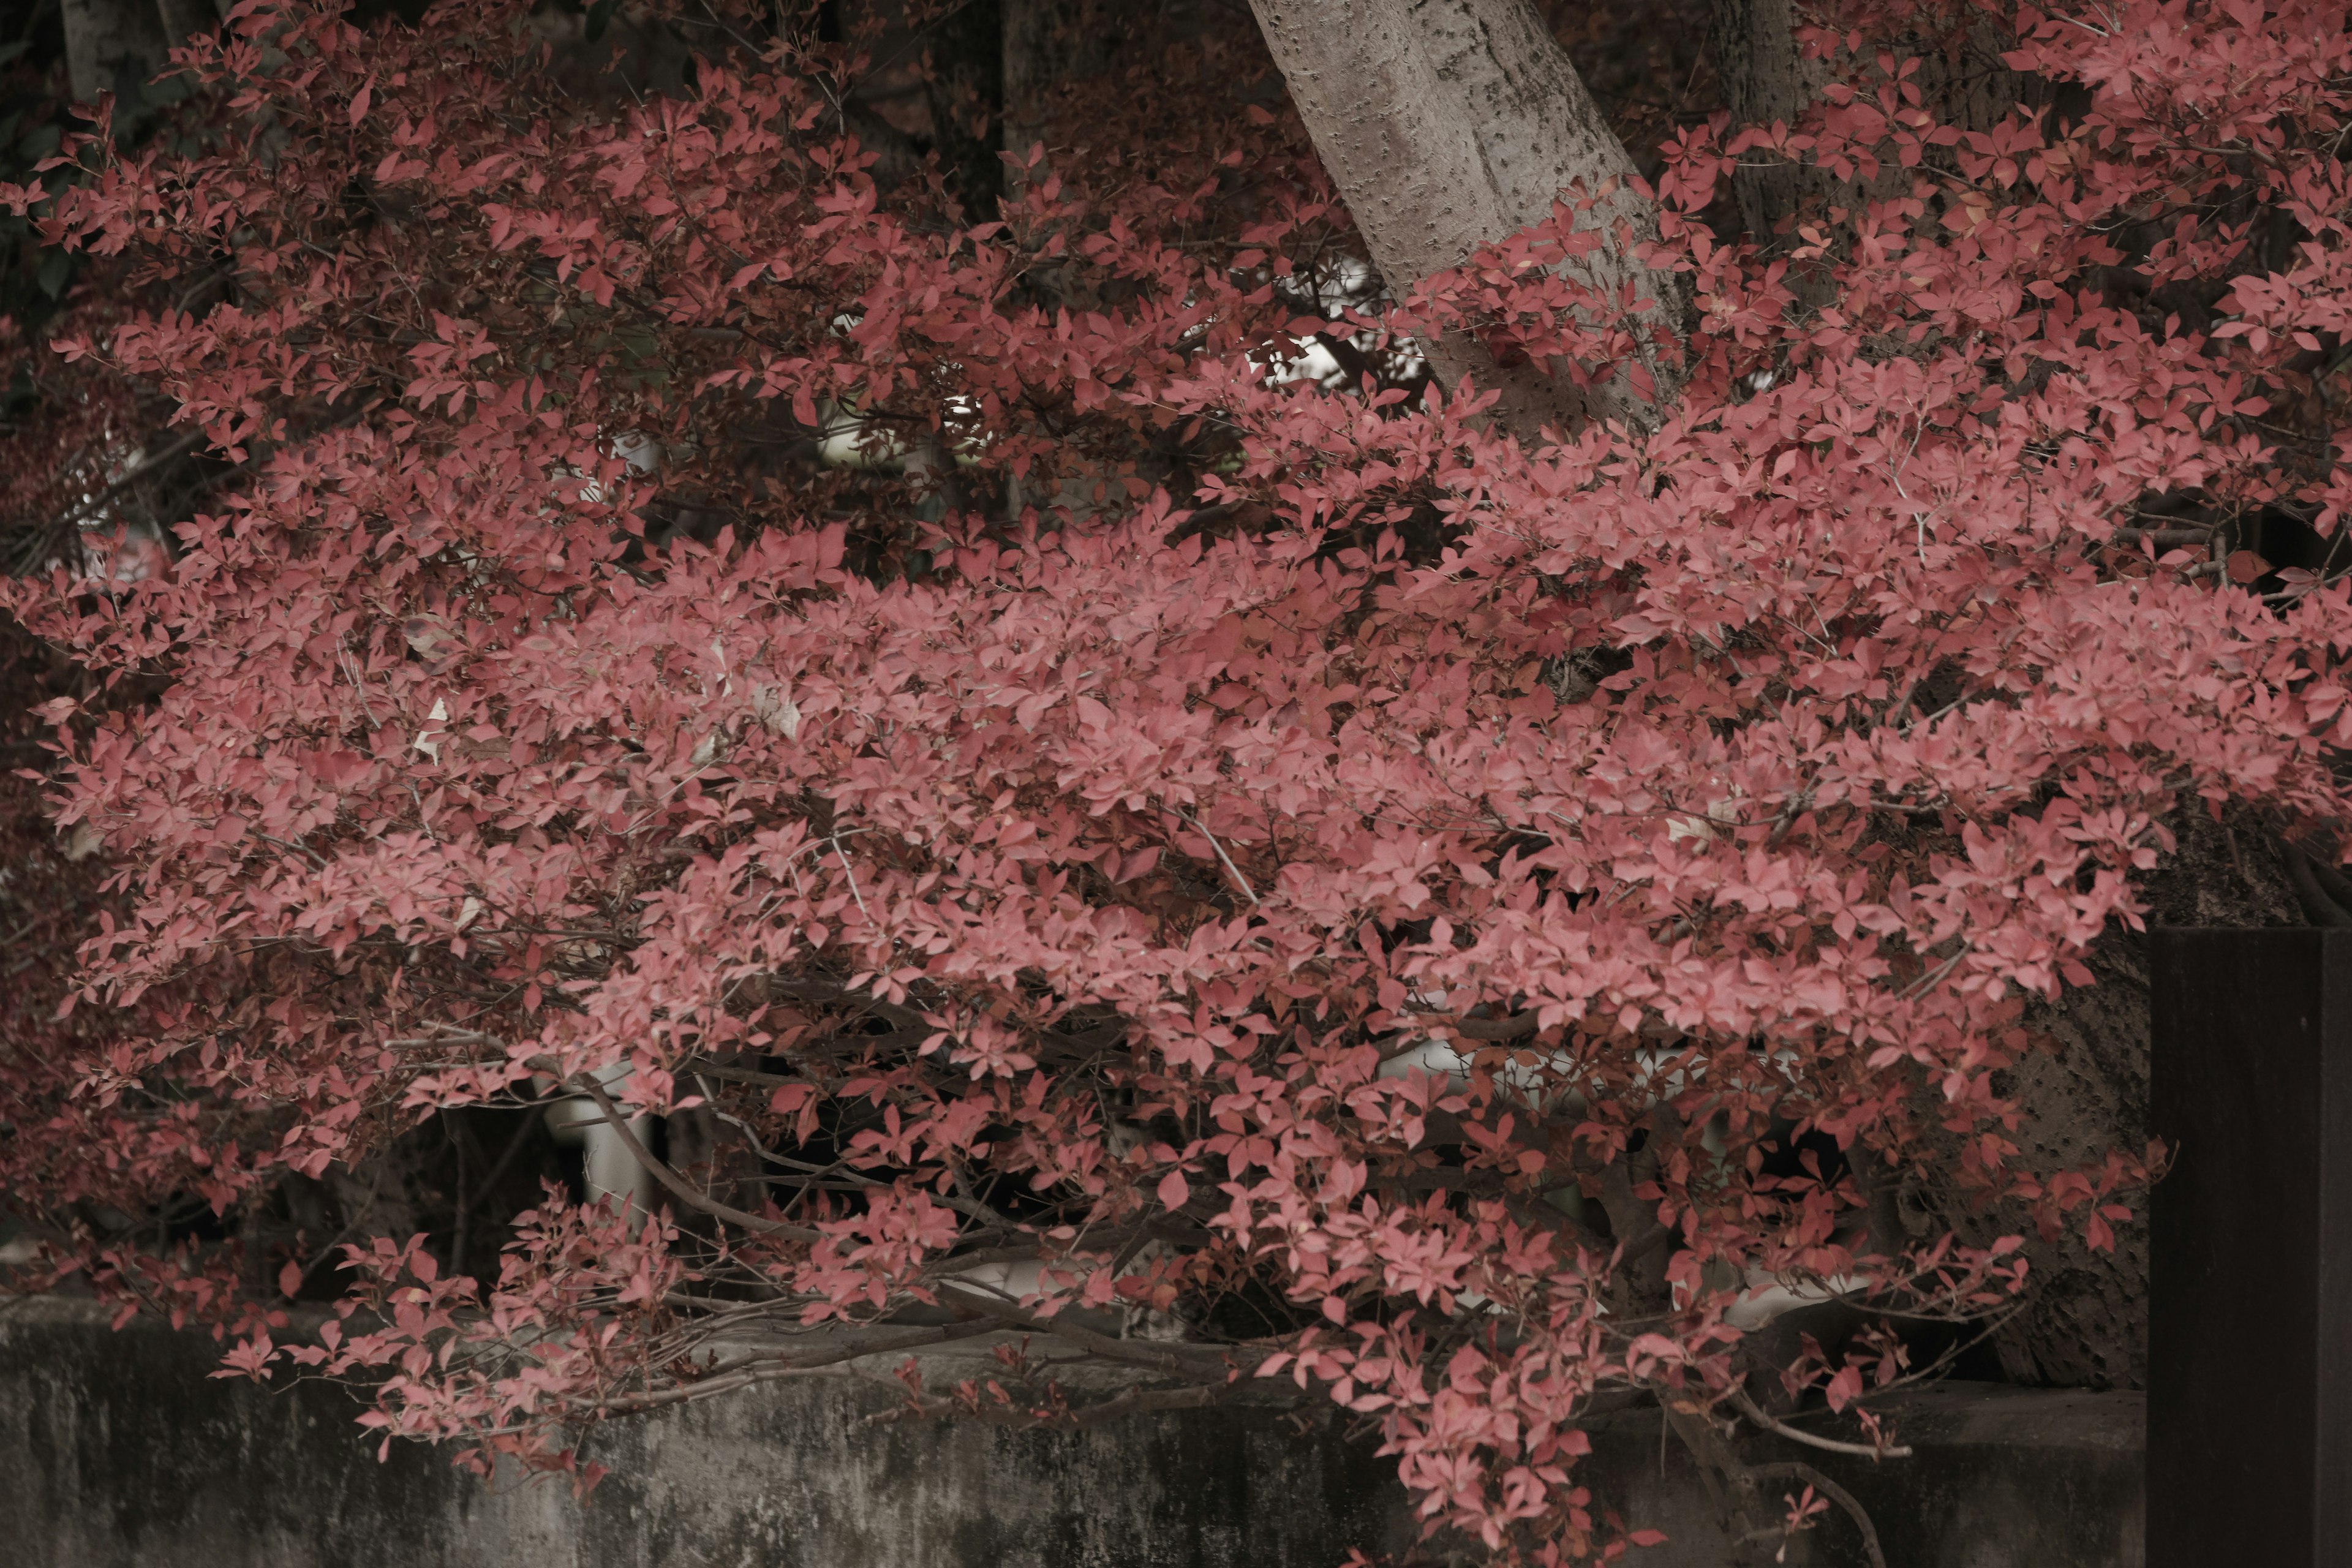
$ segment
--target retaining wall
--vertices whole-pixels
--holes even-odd
[[[1080,1433],[952,1423],[866,1423],[894,1402],[886,1363],[753,1390],[598,1430],[586,1451],[614,1472],[584,1504],[560,1485],[486,1485],[429,1449],[400,1445],[382,1465],[348,1395],[320,1384],[266,1386],[206,1377],[217,1362],[212,1340],[142,1321],[116,1334],[89,1302],[48,1298],[0,1305],[0,1568],[1335,1568],[1351,1547],[1392,1552],[1415,1537],[1390,1467],[1329,1421],[1243,1405],[1138,1416]],[[2140,1568],[2142,1400],[2136,1394],[2083,1394],[1950,1384],[1899,1401],[1890,1412],[1916,1458],[1882,1464],[1798,1449],[1774,1437],[1769,1457],[1811,1459],[1870,1507],[1892,1568]],[[1650,1413],[1601,1422],[1589,1476],[1632,1524],[1666,1530],[1670,1543],[1630,1554],[1633,1568],[1712,1568],[1729,1558],[1696,1477]],[[1852,1527],[1833,1515],[1788,1556],[1826,1566],[1861,1562]],[[958,1349],[924,1357],[933,1386],[984,1368],[984,1351]]]

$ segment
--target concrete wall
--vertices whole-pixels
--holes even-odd
[[[1811,1463],[1853,1495],[1873,1517],[1889,1568],[2142,1568],[2144,1394],[2028,1390],[1982,1384],[1948,1383],[1893,1400],[1880,1407],[1914,1457],[1882,1462],[1810,1450],[1774,1437],[1748,1443],[1744,1455],[1752,1461],[1796,1458]],[[1628,1556],[1634,1568],[1719,1568],[1730,1561],[1728,1543],[1709,1515],[1697,1475],[1678,1446],[1662,1443],[1654,1415],[1609,1424],[1596,1437],[1589,1479],[1596,1492],[1619,1499],[1626,1519],[1669,1531],[1670,1543]],[[1843,1567],[1865,1563],[1853,1527],[1833,1509],[1811,1533],[1811,1563]]]
[[[331,1387],[211,1380],[213,1342],[142,1322],[115,1335],[88,1303],[41,1299],[0,1306],[0,1568],[1333,1568],[1351,1547],[1396,1551],[1414,1535],[1388,1467],[1320,1423],[1244,1406],[1142,1416],[1080,1434],[960,1423],[866,1425],[862,1417],[891,1406],[891,1391],[872,1376],[834,1375],[774,1385],[596,1432],[586,1451],[614,1472],[583,1506],[561,1486],[488,1486],[450,1467],[441,1453],[404,1445],[378,1465],[347,1396]],[[1804,1452],[1871,1506],[1893,1568],[2138,1568],[2140,1405],[2137,1395],[2047,1394],[1949,1384],[1903,1403],[1894,1416],[1918,1457],[1881,1465]],[[1633,1522],[1667,1530],[1673,1541],[1627,1559],[1637,1568],[1712,1568],[1728,1554],[1680,1449],[1660,1444],[1655,1415],[1625,1415],[1601,1426],[1590,1479]],[[1850,1526],[1833,1517],[1789,1562],[1860,1563]],[[933,1384],[965,1374],[951,1353],[926,1357]],[[1774,1438],[1772,1458],[1802,1452]]]

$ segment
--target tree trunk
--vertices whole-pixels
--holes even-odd
[[[136,102],[138,89],[162,68],[170,47],[156,0],[62,0],[62,15],[71,92],[77,101],[94,103],[102,92],[112,91],[124,102]]]
[[[1709,29],[1733,130],[1781,124],[1794,127],[1834,77],[1824,61],[1805,58],[1798,37],[1796,0],[1712,0]],[[1929,110],[1961,129],[1984,132],[2012,112],[2028,83],[2000,63],[2000,41],[1989,25],[1979,22],[1944,40],[1904,37],[1894,44],[1897,58],[1917,58],[1919,64],[1913,79]],[[1842,181],[1823,170],[1750,154],[1733,172],[1732,186],[1744,230],[1759,244],[1769,245],[1779,226],[1811,201],[1853,206],[1902,195],[1910,188],[1911,172],[1890,164],[1874,182]]]
[[[879,155],[873,174],[887,187],[919,175],[928,157],[936,155],[948,185],[972,223],[992,219],[1003,187],[998,122],[1002,112],[1001,21],[998,0],[964,0],[941,5],[913,4],[908,0],[842,0],[835,14],[843,39],[868,56],[867,68],[845,95],[844,118],[863,144]]]
[[[935,145],[952,187],[964,207],[969,223],[993,221],[1004,186],[1001,145],[1003,102],[1003,26],[999,0],[967,0],[936,26],[929,52]]]
[[[1710,21],[1714,50],[1733,130],[1780,123],[1793,126],[1830,79],[1821,63],[1801,58],[1791,0],[1713,0]],[[1731,184],[1744,229],[1759,243],[1769,243],[1780,220],[1795,213],[1806,197],[1826,192],[1830,177],[1817,170],[1749,156],[1734,172]]]
[[[1584,229],[1626,225],[1636,240],[1656,234],[1654,207],[1626,186],[1635,171],[1567,58],[1528,0],[1251,0],[1264,34],[1315,144],[1390,286],[1397,292],[1544,218],[1559,195],[1579,185],[1601,199],[1579,223]],[[1507,369],[1475,344],[1454,338],[1426,347],[1442,379],[1455,385],[1465,373],[1502,395],[1498,411],[1507,426],[1524,435],[1586,415],[1651,425],[1674,389],[1670,372],[1653,360],[1658,399],[1643,398],[1623,372],[1583,394],[1530,363]],[[1571,264],[1577,280],[1613,295],[1627,283],[1679,325],[1683,291],[1674,278],[1650,272],[1612,242]]]
[[[1003,147],[1018,159],[1046,140],[1055,96],[1066,84],[1106,73],[1124,38],[1125,26],[1105,0],[1003,0]]]

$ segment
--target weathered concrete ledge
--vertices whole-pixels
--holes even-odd
[[[1879,1407],[1915,1456],[1884,1462],[1820,1452],[1771,1437],[1744,1449],[1749,1461],[1799,1459],[1810,1464],[1853,1494],[1873,1518],[1889,1568],[2142,1568],[2145,1560],[2144,1394],[2026,1389],[1956,1381],[1895,1397]],[[1728,1543],[1712,1520],[1696,1471],[1679,1447],[1663,1443],[1654,1412],[1615,1418],[1596,1433],[1590,1484],[1619,1504],[1627,1521],[1669,1531],[1669,1543],[1628,1556],[1638,1568],[1719,1568],[1729,1561]],[[1812,1564],[1843,1567],[1865,1563],[1854,1528],[1833,1509],[1811,1533]]]
[[[589,1451],[614,1472],[583,1506],[560,1486],[490,1486],[450,1467],[442,1454],[405,1445],[380,1466],[345,1394],[316,1383],[268,1389],[208,1377],[217,1352],[209,1339],[142,1323],[115,1335],[89,1302],[40,1299],[0,1306],[0,1568],[1331,1568],[1353,1547],[1395,1551],[1415,1535],[1390,1468],[1335,1427],[1248,1405],[1145,1415],[1083,1432],[1006,1428],[969,1422],[865,1424],[894,1396],[872,1378],[835,1376],[778,1384],[598,1431]],[[2140,1398],[1950,1384],[1904,1399],[1891,1413],[1917,1457],[1879,1465],[1772,1442],[1771,1458],[1805,1458],[1863,1500],[1875,1519],[1891,1568],[2140,1568]],[[1635,1568],[1710,1568],[1727,1560],[1695,1473],[1650,1414],[1616,1416],[1598,1430],[1591,1479],[1634,1523],[1667,1531],[1670,1543],[1633,1554]],[[1852,1526],[1832,1516],[1790,1562],[1860,1563]],[[925,1355],[933,1385],[982,1370],[985,1352],[959,1350]]]

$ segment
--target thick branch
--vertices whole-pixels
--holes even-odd
[[[954,1342],[994,1331],[983,1322],[912,1329],[884,1336],[831,1343],[813,1351],[783,1351],[749,1354],[704,1369],[691,1381],[661,1390],[620,1395],[600,1403],[598,1408],[604,1413],[627,1414],[704,1399],[753,1384],[806,1375],[854,1361]]]
[[[604,1112],[604,1118],[631,1157],[676,1197],[696,1210],[757,1233],[805,1241],[821,1240],[821,1233],[808,1227],[785,1224],[748,1213],[698,1193],[667,1164],[655,1157],[628,1127],[628,1121],[593,1078],[584,1075],[570,1086],[590,1096]]]
[[[1010,1327],[1060,1338],[1082,1350],[1108,1360],[1150,1367],[1163,1373],[1223,1382],[1229,1371],[1227,1361],[1233,1352],[1229,1347],[1118,1340],[1064,1321],[1044,1319],[1011,1302],[992,1299],[979,1290],[943,1284],[935,1289],[941,1304]]]

